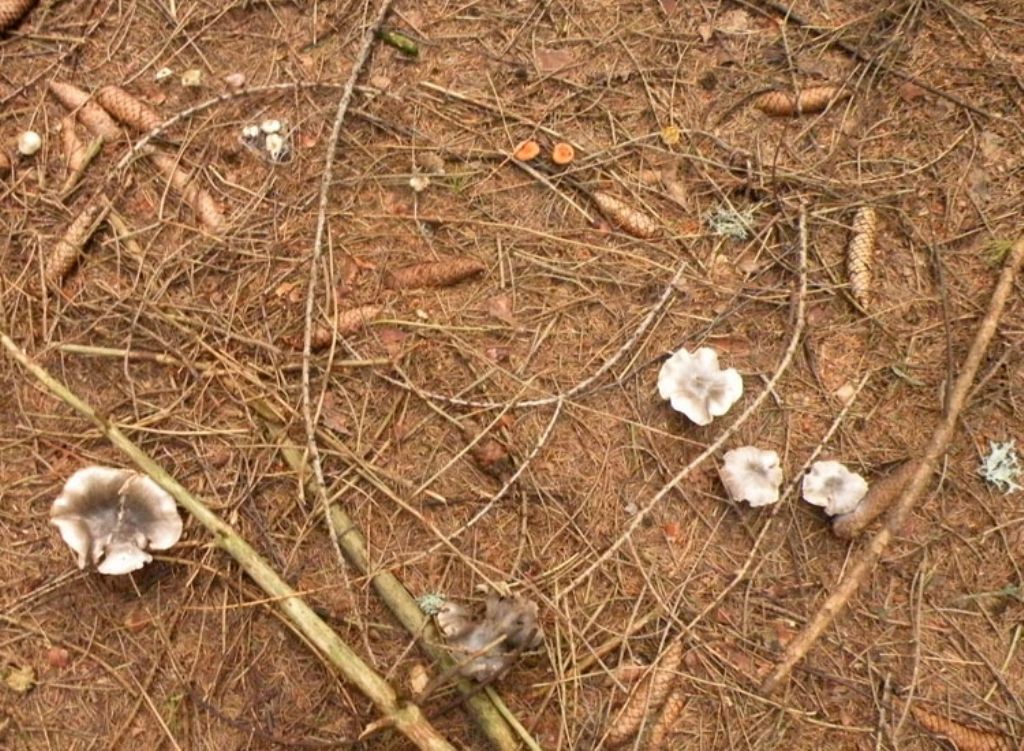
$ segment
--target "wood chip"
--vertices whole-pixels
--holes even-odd
[[[840,90],[837,86],[815,86],[802,89],[796,94],[784,91],[774,91],[763,94],[754,101],[754,106],[766,113],[775,116],[791,116],[803,114],[811,114],[823,111],[830,104],[849,97],[849,92]]]
[[[211,229],[216,229],[223,225],[225,219],[218,204],[210,194],[198,184],[190,172],[180,167],[175,159],[164,154],[155,153],[150,155],[150,159],[184,201],[190,205],[201,223]]]
[[[159,126],[163,119],[157,112],[137,98],[120,87],[112,84],[101,88],[97,91],[95,96],[96,100],[109,114],[122,123],[128,125],[141,132],[146,133]]]
[[[44,267],[44,280],[47,285],[59,285],[75,265],[81,252],[109,209],[109,203],[102,201],[89,205],[74,218],[63,236],[56,244]]]
[[[311,333],[311,350],[316,351],[330,346],[335,336],[343,336],[353,334],[361,330],[366,324],[379,316],[383,310],[382,306],[370,305],[364,305],[340,311],[336,315],[333,327],[325,326],[316,327]],[[303,338],[297,337],[297,346],[301,346]]]
[[[110,116],[100,105],[93,101],[87,92],[71,84],[53,81],[48,86],[50,92],[67,110],[76,112],[78,119],[94,136],[98,136],[109,142],[114,142],[121,138],[123,134],[121,130]]]
[[[432,262],[422,262],[399,268],[385,275],[385,285],[391,289],[410,289],[432,287],[447,287],[485,271],[487,267],[476,258],[461,257]]]
[[[681,640],[677,639],[671,643],[645,678],[636,688],[616,715],[612,719],[605,737],[607,748],[616,748],[628,742],[639,730],[648,714],[657,712],[665,700],[676,678],[675,674],[681,662],[684,648]]]
[[[0,0],[0,32],[3,32],[15,26],[27,13],[35,4],[37,0]]]
[[[604,215],[613,223],[629,234],[639,238],[649,239],[657,235],[659,228],[657,223],[650,217],[644,213],[633,208],[610,194],[598,191],[592,194],[593,201]]]
[[[847,260],[847,271],[852,295],[861,307],[867,310],[871,302],[875,242],[877,229],[877,214],[871,207],[861,207],[856,213],[853,223],[853,234],[849,244]]]
[[[955,745],[957,751],[1013,751],[1013,746],[1008,738],[1003,734],[974,727],[959,723],[941,714],[931,712],[919,705],[913,705],[912,713],[919,724],[928,731],[946,738]]]

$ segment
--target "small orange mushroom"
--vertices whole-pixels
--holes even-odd
[[[513,150],[513,156],[516,160],[523,161],[529,161],[537,157],[540,152],[540,146],[535,140],[524,140]]]
[[[564,166],[572,162],[576,156],[573,148],[570,144],[563,142],[558,142],[553,148],[551,158],[556,165]]]

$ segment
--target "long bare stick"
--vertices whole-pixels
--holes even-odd
[[[985,317],[980,325],[953,389],[945,416],[935,430],[923,456],[907,486],[893,507],[884,526],[872,539],[858,561],[796,638],[790,643],[783,658],[761,686],[763,693],[770,694],[785,681],[792,669],[806,654],[843,608],[875,565],[894,536],[902,527],[909,513],[926,488],[940,459],[945,453],[981,362],[994,335],[1024,256],[1024,236],[1014,245],[1001,273]]]
[[[344,559],[338,540],[338,531],[333,525],[323,472],[321,459],[316,440],[316,421],[313,415],[310,381],[310,362],[312,346],[313,314],[318,272],[321,259],[327,222],[327,207],[335,154],[343,123],[348,110],[356,82],[367,62],[378,32],[391,7],[392,0],[382,0],[376,16],[364,34],[363,42],[349,74],[338,103],[331,133],[327,143],[320,189],[317,221],[310,261],[309,276],[305,306],[301,382],[301,404],[305,430],[306,448],[313,471],[313,484],[324,515],[324,520],[339,559],[343,565]]]
[[[453,751],[453,747],[432,727],[415,704],[402,704],[392,687],[322,620],[313,611],[238,533],[180,484],[118,428],[32,360],[5,332],[0,331],[0,343],[17,362],[51,392],[97,426],[102,433],[143,471],[175,498],[178,504],[209,531],[218,545],[231,555],[245,571],[274,601],[300,633],[317,648],[327,661],[374,703],[388,724],[392,724],[418,748],[430,751]]]

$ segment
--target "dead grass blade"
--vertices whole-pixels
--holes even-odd
[[[100,200],[88,206],[79,213],[70,224],[61,239],[57,242],[44,267],[44,280],[47,285],[59,285],[67,274],[72,270],[82,250],[106,215],[110,205],[104,200]]]
[[[202,501],[193,495],[113,424],[37,364],[4,332],[0,330],[0,343],[19,364],[53,395],[61,399],[93,424],[143,472],[148,475],[175,498],[178,504],[208,531],[219,546],[228,553],[281,610],[295,628],[343,676],[372,701],[387,723],[402,733],[418,748],[428,751],[454,751],[453,747],[437,732],[415,704],[402,702],[390,684],[331,629],[249,544]]]
[[[11,28],[26,15],[29,10],[35,5],[36,0],[0,0],[0,32],[3,32]]]
[[[417,263],[400,268],[386,274],[385,285],[389,288],[395,290],[433,287],[434,288],[450,286],[486,270],[486,266],[476,258],[463,257],[461,258],[452,258],[439,261]]]
[[[652,667],[647,676],[638,685],[611,721],[605,736],[605,742],[608,748],[615,748],[624,744],[637,734],[648,715],[656,713],[665,701],[676,677],[676,673],[682,660],[684,648],[681,639],[676,639],[668,647]]]
[[[1013,745],[1009,739],[1001,733],[985,730],[960,723],[940,714],[934,713],[919,705],[914,705],[911,711],[916,721],[927,731],[944,737],[954,744],[958,751],[1014,751]]]
[[[847,264],[847,271],[853,297],[861,307],[867,310],[871,301],[873,289],[872,283],[877,225],[877,215],[873,208],[864,206],[857,210],[853,223],[853,233],[848,247]]]
[[[597,191],[590,196],[602,213],[613,223],[632,236],[644,239],[651,239],[657,235],[659,228],[654,219],[606,192]]]
[[[379,316],[384,308],[376,305],[364,305],[340,311],[336,315],[333,327],[327,326],[318,326],[311,332],[311,350],[315,351],[323,349],[329,346],[336,336],[341,336],[355,333],[363,328],[366,324]],[[295,344],[301,348],[302,342],[300,337]]]
[[[774,116],[794,116],[817,113],[823,111],[831,104],[849,97],[849,92],[841,90],[836,86],[816,86],[802,89],[796,93],[784,91],[776,91],[768,92],[755,99],[754,106],[767,114]]]
[[[105,141],[112,142],[121,138],[123,134],[121,130],[107,112],[91,98],[87,92],[73,85],[67,83],[52,81],[48,85],[49,90],[68,111],[76,112],[78,120],[95,136],[104,138]]]
[[[225,219],[215,199],[205,190],[199,186],[191,173],[179,166],[177,160],[164,154],[155,153],[150,155],[150,159],[185,202],[191,206],[196,216],[203,225],[211,229],[219,229],[224,223]]]
[[[952,438],[978,369],[998,326],[1024,258],[1024,236],[1016,241],[1006,261],[990,300],[987,313],[979,327],[949,398],[944,418],[935,429],[920,461],[916,463],[913,475],[892,509],[884,527],[875,535],[852,568],[801,631],[790,643],[782,659],[762,684],[761,690],[769,695],[785,681],[792,669],[806,654],[846,604],[872,570],[891,540],[900,529],[925,488]]]
[[[163,120],[156,111],[128,92],[116,85],[109,85],[101,88],[95,93],[95,99],[109,114],[122,123],[128,125],[141,132],[148,132],[158,127]]]

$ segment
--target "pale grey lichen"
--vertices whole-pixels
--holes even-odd
[[[433,616],[437,615],[445,604],[446,599],[441,593],[426,593],[417,598],[417,603],[422,612],[429,616]]]
[[[752,210],[739,211],[730,207],[719,206],[707,221],[709,227],[716,235],[729,237],[736,240],[746,240],[751,236],[754,219]]]
[[[1005,494],[1011,493],[1023,489],[1017,481],[1024,475],[1024,470],[1015,449],[1015,440],[1012,439],[1004,443],[990,442],[990,451],[977,471],[986,481],[995,486]]]

